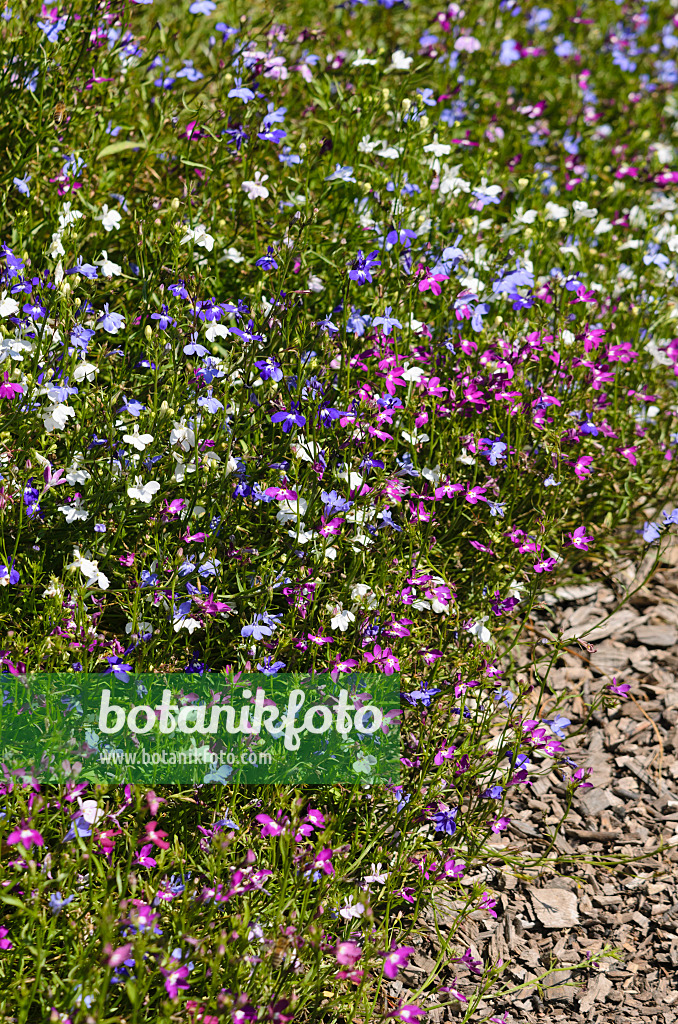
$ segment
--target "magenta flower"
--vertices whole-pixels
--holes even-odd
[[[167,833],[157,829],[157,821],[151,821],[146,824],[145,829],[147,834],[147,838],[155,845],[162,849],[170,849],[170,844],[165,841]]]
[[[427,268],[424,268],[424,275],[418,284],[418,291],[423,292],[430,289],[435,296],[441,294],[441,286],[439,282],[448,280],[448,275],[437,273],[430,273]]]
[[[14,383],[9,383],[9,373],[5,370],[4,379],[4,383],[0,384],[0,398],[12,400],[15,398],[16,394],[22,394],[24,390],[22,385]]]
[[[612,683],[609,684],[608,688],[611,692],[623,697],[627,696],[630,690],[630,684],[626,683],[617,684],[616,677],[613,677]]]
[[[508,828],[510,822],[510,818],[506,817],[500,817],[493,821],[490,826],[492,831],[497,834],[504,831]]]
[[[426,1016],[426,1011],[415,1004],[406,1004],[388,1015],[402,1021],[406,1024],[414,1024],[422,1018]]]
[[[329,875],[334,874],[334,868],[331,861],[332,851],[330,848],[324,848],[317,854],[313,864],[313,868],[322,870],[325,874]]]
[[[586,476],[591,473],[591,464],[594,462],[593,457],[589,456],[581,456],[574,465],[574,469],[575,473],[579,479],[583,479]]]
[[[572,532],[568,534],[571,545],[580,550],[587,551],[594,538],[586,536],[586,532],[585,527],[582,526],[577,528]]]
[[[383,952],[379,954],[385,958],[384,963],[384,976],[392,980],[395,979],[399,970],[407,966],[409,957],[415,952],[414,947],[405,946],[391,951],[387,953]]]
[[[337,944],[335,951],[335,956],[338,962],[343,965],[352,967],[362,957],[362,950],[357,944],[351,941],[345,941]]]
[[[150,843],[141,847],[141,851],[136,855],[135,862],[141,866],[148,867],[157,867],[157,861],[150,855],[150,851],[153,849],[153,845]]]
[[[121,966],[130,956],[132,947],[131,943],[127,943],[122,946],[114,949],[109,944],[104,951],[107,956],[107,964],[109,967],[114,968]]]
[[[486,501],[483,495],[487,488],[477,485],[467,491],[465,496],[465,500],[470,503],[475,505],[480,501]]]
[[[535,573],[549,572],[553,570],[557,564],[557,560],[551,557],[551,558],[542,559],[533,566]]]
[[[492,917],[496,918],[497,916],[495,909],[497,902],[488,892],[484,892],[479,902],[479,908],[487,910]]]
[[[637,464],[637,458],[635,453],[637,450],[637,446],[630,446],[617,449],[618,453],[630,463],[634,468]]]
[[[186,965],[181,966],[173,967],[169,969],[161,968],[161,971],[165,977],[165,987],[167,992],[171,999],[177,999],[180,990],[188,990],[189,986],[185,981],[190,971]]]
[[[18,843],[22,843],[26,850],[31,849],[34,844],[41,847],[44,846],[44,840],[40,832],[35,829],[25,826],[20,829],[16,830],[9,835],[7,839],[7,844],[12,845]]]
[[[262,825],[261,834],[262,838],[269,836],[276,837],[282,835],[284,831],[283,825],[273,820],[269,815],[263,814],[256,815],[256,820]]]
[[[0,927],[0,949],[5,950],[9,950],[13,948],[13,943],[6,937],[9,933],[7,928]]]

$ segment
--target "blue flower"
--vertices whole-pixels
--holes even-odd
[[[18,191],[25,196],[30,196],[30,190],[28,183],[31,179],[31,174],[26,173],[23,178],[14,177],[13,182]]]
[[[74,895],[64,898],[59,890],[55,893],[51,894],[50,899],[50,906],[52,915],[58,914],[62,909],[73,901]]]
[[[216,4],[211,0],[194,0],[189,7],[189,12],[193,14],[199,14],[210,15],[216,8]]]
[[[453,835],[456,831],[457,825],[456,820],[458,812],[458,808],[454,808],[448,811],[439,811],[434,815],[432,820],[434,824],[436,832],[442,832],[449,835]]]
[[[353,174],[353,166],[342,166],[341,164],[337,163],[334,171],[324,179],[327,181],[333,181],[335,180],[347,182],[357,182]]]
[[[392,309],[391,305],[385,308],[384,316],[374,318],[373,322],[373,326],[382,325],[383,334],[387,336],[391,333],[391,329],[394,327],[402,328],[402,325],[400,321],[390,316]]]

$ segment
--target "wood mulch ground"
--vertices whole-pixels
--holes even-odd
[[[552,774],[512,797],[509,829],[495,840],[513,864],[494,858],[467,882],[480,881],[499,894],[496,920],[477,910],[458,935],[457,947],[468,947],[479,960],[509,963],[500,980],[504,988],[528,982],[527,987],[509,996],[480,1003],[477,1020],[491,1012],[497,1021],[551,1024],[640,1021],[644,1024],[674,1024],[678,1019],[678,557],[675,547],[647,585],[640,586],[654,552],[638,567],[626,562],[597,583],[561,588],[536,610],[517,656],[523,674],[538,684],[536,673],[548,663],[547,648],[538,646],[544,628],[572,637],[572,646],[558,659],[548,678],[555,691],[569,695],[561,713],[571,720],[565,747],[578,765],[592,768],[590,789],[578,791],[564,824],[553,843],[555,827],[564,814],[566,791]],[[440,945],[430,907],[423,913],[421,943],[407,972],[391,985],[390,994],[404,1000],[434,968]],[[599,712],[579,735],[573,735],[584,723],[586,702],[606,684],[609,676],[631,684],[630,695],[615,709]],[[477,986],[471,974],[454,963],[443,967],[441,982],[448,985],[456,978],[462,992],[470,996]],[[619,961],[606,958],[588,971],[567,968],[611,945],[620,951]],[[430,1021],[458,1020],[463,1004],[428,1011]],[[453,907],[437,906],[436,915],[442,936],[455,919]],[[539,986],[528,983],[547,972],[556,961],[560,965]],[[600,622],[585,638],[591,650],[574,639]],[[626,596],[628,600],[602,623]]]

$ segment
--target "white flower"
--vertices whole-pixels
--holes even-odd
[[[86,520],[90,513],[82,507],[81,500],[78,496],[72,504],[65,504],[58,507],[58,510],[62,512],[65,516],[67,524],[70,524],[77,520]]]
[[[62,245],[60,233],[56,232],[52,234],[52,240],[47,254],[52,258],[65,255],[65,250]]]
[[[102,589],[107,589],[109,585],[109,581],[105,574],[99,571],[98,566],[98,561],[81,556],[79,549],[76,547],[74,550],[74,561],[67,568],[72,571],[80,569],[87,581],[86,586],[97,584]]]
[[[410,382],[419,382],[424,375],[424,370],[420,367],[408,367],[401,375],[404,380]]]
[[[139,434],[139,429],[138,424],[135,423],[133,429],[133,434],[124,434],[122,440],[134,447],[137,451],[141,452],[145,451],[146,446],[154,440],[153,436],[149,434]]]
[[[358,145],[358,152],[371,153],[380,146],[385,145],[379,140],[371,140],[369,134],[365,134]]]
[[[547,201],[544,208],[548,220],[560,220],[569,216],[570,211],[567,207],[559,205],[551,201]]]
[[[224,253],[221,259],[223,260],[227,260],[236,264],[242,263],[246,258],[234,247],[230,246]]]
[[[324,290],[324,286],[321,279],[316,275],[310,275],[308,281],[308,287],[311,292],[318,293]]]
[[[356,620],[353,612],[344,609],[342,604],[340,603],[334,606],[329,606],[329,609],[333,612],[330,624],[333,630],[339,629],[342,632],[346,632],[350,623]]]
[[[119,276],[122,272],[122,267],[116,263],[108,259],[107,251],[103,249],[99,260],[95,261],[95,265],[101,268],[102,275],[106,278],[110,278],[114,276]]]
[[[59,228],[62,232],[67,226],[69,226],[77,220],[83,218],[83,213],[80,211],[71,209],[71,201],[64,203],[63,211],[59,216]],[[60,256],[64,254],[62,249]]]
[[[359,583],[353,585],[351,592],[351,597],[354,602],[363,604],[369,609],[374,609],[377,605],[377,601],[371,587],[366,584]]]
[[[180,244],[184,244],[193,239],[195,245],[201,246],[207,249],[210,253],[214,246],[214,237],[207,232],[204,225],[200,224],[193,228],[187,228],[186,233],[182,239]]]
[[[170,444],[174,446],[178,441],[185,452],[195,447],[195,434],[192,428],[188,427],[182,418],[181,422],[174,421],[174,427],[170,434]]]
[[[598,235],[609,232],[613,229],[613,225],[608,218],[603,217],[594,228],[594,235]]]
[[[381,885],[385,884],[388,878],[388,873],[381,871],[382,866],[380,861],[376,866],[373,862],[371,865],[371,874],[366,876],[364,880],[367,883],[377,883]]]
[[[279,509],[276,515],[276,520],[283,525],[304,516],[307,510],[307,500],[299,496],[296,500],[292,499],[284,499],[279,502]]]
[[[160,489],[160,483],[156,481],[152,481],[145,483],[142,482],[141,477],[136,477],[134,486],[128,487],[127,492],[129,497],[139,500],[145,503],[150,503],[154,494]]]
[[[231,333],[230,329],[224,325],[215,321],[209,324],[205,331],[205,336],[207,340],[211,342],[215,340],[215,338],[220,337],[224,338],[229,336]]]
[[[363,773],[367,775],[371,774],[373,768],[377,763],[377,758],[372,755],[366,755],[362,754],[353,764],[353,770],[358,773]],[[342,915],[346,917],[355,916],[360,916],[360,914],[354,911],[363,904],[358,904],[352,914],[346,914],[342,911]]]
[[[521,206],[517,208],[513,223],[519,224],[532,225],[538,216],[538,211],[534,209],[530,209],[525,212]]]
[[[408,71],[413,61],[413,57],[406,56],[404,50],[398,49],[392,53],[390,69],[391,68],[398,71]]]
[[[108,204],[104,204],[101,209],[101,214],[95,219],[100,219],[105,230],[108,232],[114,229],[118,230],[122,219],[118,210],[109,210]]]
[[[0,302],[0,316],[5,317],[12,315],[16,315],[19,311],[19,304],[14,298],[8,297],[6,292],[3,292],[1,301]]]
[[[432,154],[437,157],[451,154],[451,148],[450,144],[438,143],[438,134],[434,132],[434,141],[431,143],[423,147],[423,151],[432,153]]]
[[[175,480],[180,483],[184,481],[186,472],[193,473],[197,470],[194,459],[187,464],[178,453],[172,453],[176,463],[174,471]]]
[[[428,434],[424,432],[420,433],[415,429],[411,433],[401,429],[401,436],[410,443],[415,444],[423,443],[429,440],[430,438]]]
[[[401,155],[401,150],[394,146],[388,146],[384,143],[383,147],[377,154],[377,156],[387,159],[398,159]]]
[[[258,198],[267,198],[269,195],[269,191],[262,183],[268,179],[269,175],[262,175],[260,171],[255,172],[254,180],[244,181],[241,185],[242,189],[247,192],[248,196],[251,200]]]
[[[364,913],[365,909],[364,905],[360,902],[354,905],[353,902],[354,897],[349,894],[344,906],[340,911],[340,915],[347,920],[360,917]],[[375,764],[377,759],[373,759]]]
[[[431,482],[436,486],[440,478],[441,473],[439,464],[433,469],[426,467],[422,469],[422,476],[427,480]]]
[[[152,623],[142,621],[137,624],[136,632],[142,634],[152,631]],[[125,626],[125,632],[129,635],[135,628],[134,623],[130,621],[128,621]]]
[[[78,803],[81,811],[81,815],[88,824],[94,824],[99,820],[105,816],[105,811],[97,806],[96,800],[88,800],[82,801],[81,797],[78,797]]]
[[[85,379],[92,382],[99,370],[95,365],[88,362],[81,362],[76,367],[73,373],[73,378],[76,383]]]
[[[42,595],[44,598],[49,597],[56,597],[61,600],[64,595],[64,584],[53,575],[51,574],[49,586],[44,590]]]
[[[69,417],[75,417],[75,410],[71,407],[62,403],[57,403],[50,406],[42,413],[45,430],[49,432],[56,428],[63,430]]]
[[[488,643],[491,641],[492,635],[489,629],[483,624],[487,617],[484,617],[483,619],[475,623],[471,626],[467,628],[467,632],[478,637],[482,643]]]
[[[363,49],[358,49],[357,51],[356,58],[352,62],[353,66],[375,65],[379,62],[375,59],[370,59],[366,57],[366,51]]]
[[[596,216],[598,212],[596,208],[590,208],[585,200],[574,200],[573,204],[574,222],[575,223],[582,219],[590,219]]]
[[[471,187],[468,181],[458,176],[458,173],[461,168],[461,163],[450,168],[446,165],[443,166],[439,186],[439,191],[442,196],[450,193],[455,196],[462,192],[469,193]]]

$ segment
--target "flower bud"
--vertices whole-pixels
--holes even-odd
[[[402,109],[406,114],[411,109],[412,103],[411,99],[406,97],[402,101]]]
[[[146,339],[150,342],[152,338],[153,331],[151,326],[147,324],[145,327],[144,332]]]
[[[173,211],[177,211],[179,209],[180,205],[180,200],[176,197],[171,200],[170,206]]]
[[[420,118],[420,122],[419,122],[422,129],[426,129],[427,128],[429,124],[429,120],[428,116],[425,115]]]

